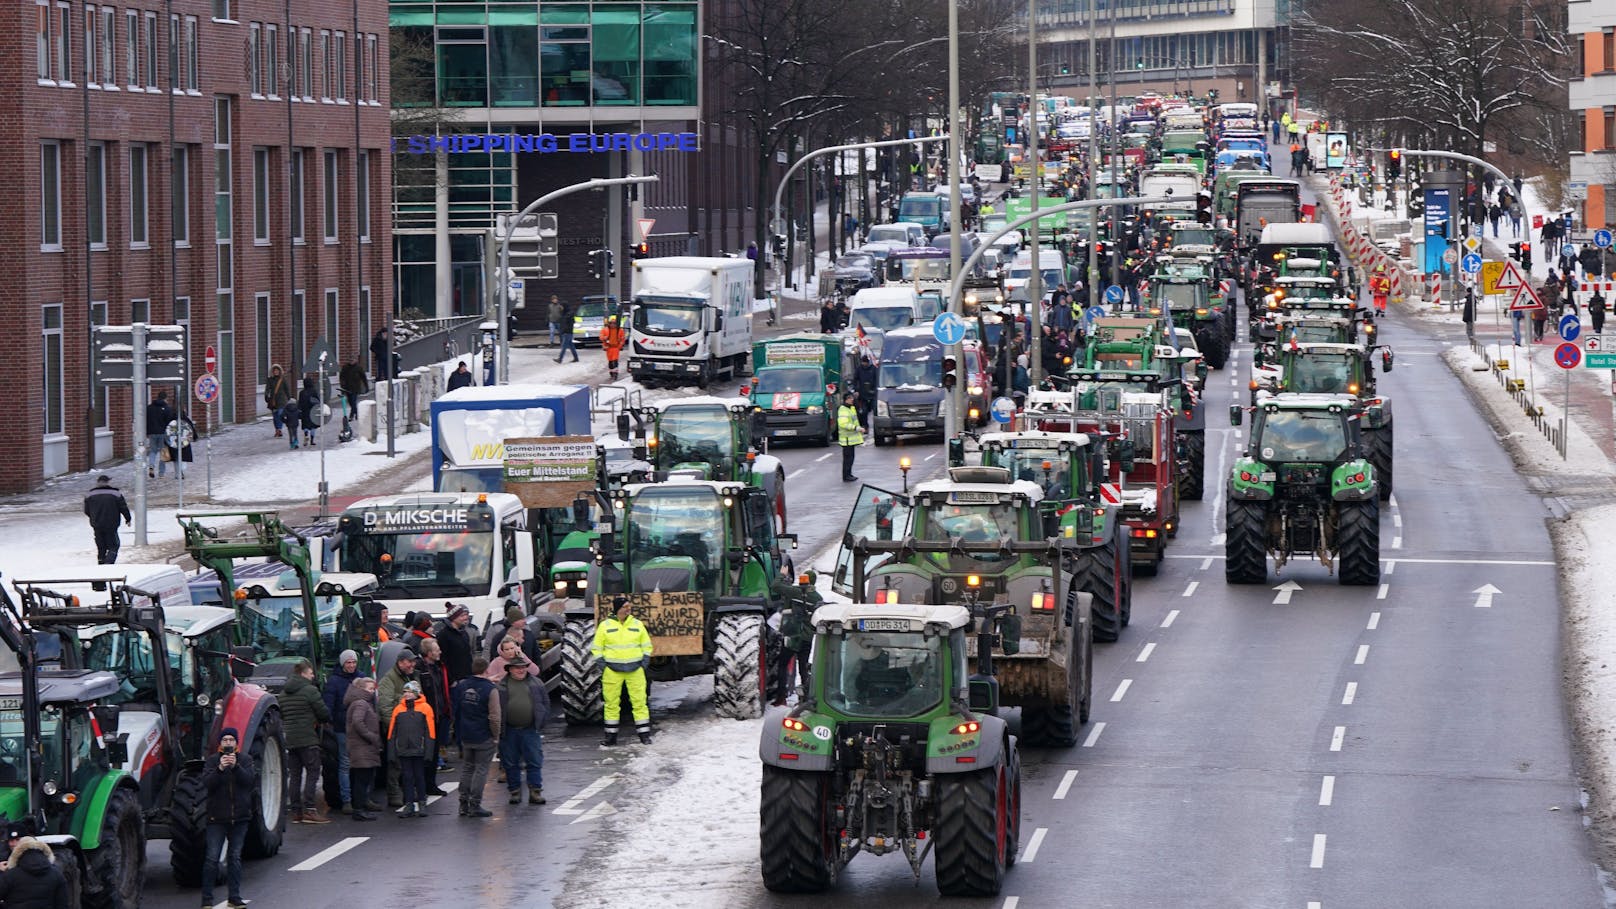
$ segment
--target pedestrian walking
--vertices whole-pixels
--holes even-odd
[[[611,314],[606,316],[599,336],[607,364],[610,380],[615,381],[619,376],[619,360],[621,351],[626,342],[626,333],[621,323],[621,315]]]
[[[378,682],[377,699],[377,712],[382,717],[390,717],[403,699],[403,694],[407,685],[417,681],[416,674],[417,655],[411,649],[405,648],[398,652],[393,667],[384,674]],[[385,771],[385,781],[389,808],[403,808],[404,802],[400,780],[401,766],[396,752],[389,747],[386,754]]]
[[[353,804],[346,722],[346,696],[349,689],[358,676],[358,654],[352,649],[341,652],[338,659],[338,668],[328,677],[322,693],[322,699],[331,718],[331,724],[337,746],[337,763],[338,783],[341,805],[327,806],[335,810],[350,810]]]
[[[559,324],[560,344],[560,349],[555,362],[561,363],[570,350],[574,363],[579,361],[578,352],[574,344],[574,329],[576,309],[576,304],[566,302],[563,306],[562,318]]]
[[[385,327],[378,330],[373,337],[369,347],[372,358],[372,373],[377,384],[391,378],[389,351],[389,331]]]
[[[225,875],[229,906],[233,909],[245,909],[246,904],[241,893],[241,858],[248,825],[252,818],[257,794],[257,773],[250,756],[239,752],[239,731],[232,726],[221,729],[217,750],[205,759],[200,782],[206,794],[205,858],[202,876],[201,893],[203,905],[212,907],[214,887],[219,875],[220,854],[225,854]]]
[[[446,668],[450,686],[473,674],[472,666],[475,649],[469,629],[470,621],[470,609],[462,604],[446,604],[447,615],[436,631],[436,638],[442,649],[442,660]]]
[[[1463,301],[1461,318],[1464,324],[1467,338],[1474,340],[1475,304],[1474,288],[1468,288]]]
[[[43,841],[31,836],[18,836],[9,843],[9,859],[4,863],[5,873],[0,875],[0,905],[12,909],[71,909],[70,892],[64,872],[55,864],[54,851]]]
[[[425,762],[425,789],[428,796],[442,796],[448,794],[438,786],[437,775],[445,764],[443,752],[449,741],[452,719],[449,696],[450,684],[447,668],[442,659],[442,647],[437,639],[428,639],[421,642],[421,660],[418,665],[418,675],[421,685],[423,698],[433,717],[433,732]]]
[[[1607,300],[1601,292],[1596,290],[1589,299],[1587,304],[1593,332],[1601,336],[1607,310]]]
[[[451,392],[460,388],[469,387],[474,384],[474,377],[464,360],[458,362],[456,369],[451,373],[448,379],[446,391]]]
[[[1369,287],[1372,297],[1375,316],[1382,316],[1386,313],[1387,303],[1391,289],[1391,280],[1386,274],[1384,265],[1377,265],[1374,272],[1369,281]]]
[[[552,294],[549,301],[547,311],[547,317],[549,333],[549,346],[554,348],[557,344],[564,309],[557,295]]]
[[[119,489],[112,485],[109,475],[103,474],[98,476],[94,487],[83,499],[83,510],[92,528],[97,554],[98,564],[112,564],[116,562],[120,546],[118,531],[120,517],[125,524],[132,524],[132,516],[125,499]]]
[[[169,425],[175,418],[174,410],[167,400],[167,391],[159,391],[155,399],[147,405],[145,417],[147,442],[148,477],[157,477],[166,473],[166,461],[162,460],[162,453],[166,448],[165,436]]]
[[[544,805],[542,773],[543,758],[542,729],[549,717],[551,706],[546,688],[532,671],[533,665],[524,657],[519,655],[506,665],[507,675],[497,686],[502,712],[500,746],[500,762],[505,773],[509,805],[520,804],[524,777],[528,788],[528,804]]]
[[[299,393],[297,403],[303,443],[310,446],[315,445],[315,432],[319,427],[319,421],[323,416],[323,409],[316,377],[308,374],[303,380],[303,386]]]
[[[858,355],[854,376],[854,387],[857,393],[858,409],[861,427],[868,431],[875,407],[879,371],[874,359],[867,350]]]
[[[377,683],[369,677],[359,677],[352,683],[344,697],[347,744],[352,788],[351,817],[356,822],[376,821],[376,816],[372,812],[381,810],[381,806],[370,798],[378,769],[382,766],[383,740],[381,735],[380,720],[376,704]]]
[[[344,395],[347,406],[347,419],[357,419],[357,405],[360,397],[369,390],[369,380],[360,362],[360,355],[356,352],[350,361],[342,366],[339,372],[339,383]]]
[[[197,434],[196,426],[184,409],[178,411],[177,415],[167,426],[164,436],[164,444],[168,460],[174,463],[177,477],[184,477],[183,465],[193,462],[192,444]],[[160,466],[159,477],[164,472]]]
[[[283,436],[284,420],[284,409],[293,396],[292,387],[289,377],[285,375],[281,364],[272,364],[270,376],[265,379],[264,403],[271,413],[275,431],[274,437],[279,438]]]
[[[434,733],[434,717],[430,707],[423,701],[421,684],[414,680],[405,683],[398,703],[388,716],[388,744],[390,755],[399,765],[402,790],[402,806],[397,815],[402,818],[425,817],[425,765]]]
[[[859,416],[855,403],[856,399],[853,392],[849,391],[843,394],[842,405],[837,412],[837,440],[842,449],[842,478],[844,482],[850,482],[858,479],[852,472],[856,450],[863,442]]]
[[[1534,341],[1541,342],[1544,338],[1547,322],[1547,310],[1546,306],[1531,310],[1532,336]],[[1540,290],[1540,295],[1545,291]]]
[[[1511,324],[1513,336],[1513,345],[1517,347],[1521,346],[1523,342],[1523,326],[1525,319],[1525,312],[1520,310],[1511,311]]]
[[[288,757],[291,821],[300,824],[327,824],[331,820],[319,812],[316,806],[316,794],[321,771],[320,726],[330,721],[332,715],[314,681],[314,668],[308,660],[300,660],[293,668],[285,687],[277,696],[282,718],[284,741]]]
[[[622,693],[626,687],[639,740],[644,744],[651,744],[651,731],[645,667],[653,653],[653,644],[644,624],[632,614],[629,598],[618,594],[613,600],[614,615],[597,624],[591,649],[592,657],[602,663],[602,680],[604,700],[604,746],[616,746]],[[844,412],[853,410],[848,402],[843,408]]]
[[[1487,208],[1488,218],[1490,220],[1495,240],[1499,235],[1499,225],[1504,213],[1504,208],[1496,201]]]
[[[472,674],[456,684],[451,695],[455,735],[460,744],[461,777],[459,789],[460,815],[466,817],[485,818],[493,815],[481,806],[491,760],[501,739],[503,711],[496,685],[485,676],[489,660],[480,656],[472,660]]]

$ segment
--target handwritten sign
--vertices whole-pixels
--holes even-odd
[[[504,440],[503,478],[505,491],[517,495],[525,507],[565,508],[570,506],[579,493],[595,488],[598,472],[598,453],[594,438],[586,436],[563,436],[550,438],[514,438]]]
[[[704,602],[702,592],[660,592],[627,594],[633,615],[643,622],[652,638],[655,656],[689,656],[703,654],[705,618]],[[600,596],[596,600],[597,621],[603,621],[612,615],[611,596]]]

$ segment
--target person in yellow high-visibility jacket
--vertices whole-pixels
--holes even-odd
[[[647,694],[646,668],[653,651],[653,644],[645,625],[631,613],[629,598],[619,595],[613,598],[614,616],[601,621],[596,628],[591,650],[592,657],[602,664],[602,683],[604,702],[605,746],[615,746],[617,742],[622,690],[626,686],[638,737],[643,744],[651,744],[651,730]]]

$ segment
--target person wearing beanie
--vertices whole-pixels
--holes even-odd
[[[346,696],[350,687],[358,677],[358,654],[352,649],[342,651],[338,659],[338,669],[329,676],[322,692],[322,698],[331,718],[332,727],[337,741],[338,777],[341,805],[329,806],[334,810],[340,811],[349,810],[353,804],[350,765],[347,743],[346,712]]]
[[[301,824],[325,824],[331,822],[316,808],[316,796],[322,764],[320,727],[330,721],[332,715],[314,681],[314,668],[308,660],[300,660],[293,668],[285,687],[276,697],[282,716],[284,738],[290,773],[289,790],[292,823]]]
[[[386,719],[390,717],[403,698],[405,686],[413,681],[418,684],[417,671],[417,656],[411,649],[405,648],[398,652],[394,666],[384,674],[378,684],[377,707],[379,714],[384,721],[382,730],[386,731]],[[400,780],[400,766],[395,752],[389,747],[386,764],[386,785],[389,807],[402,808],[404,804]]]
[[[527,616],[520,606],[513,605],[508,607],[502,620],[491,624],[484,637],[483,649],[493,660],[498,644],[514,630],[522,632],[516,635],[525,648]]]
[[[462,604],[446,604],[447,612],[445,620],[438,626],[436,637],[442,649],[442,658],[451,686],[472,674],[472,664],[475,648],[469,627],[471,617],[469,608]]]
[[[431,741],[435,735],[435,715],[422,696],[422,687],[419,681],[411,680],[403,685],[401,698],[388,717],[388,741],[390,756],[399,764],[403,805],[399,817],[404,818],[426,817],[425,808],[425,762],[431,750]]]
[[[206,848],[202,879],[202,898],[204,905],[214,905],[213,890],[219,875],[219,856],[224,853],[229,906],[235,909],[246,906],[241,893],[241,858],[248,825],[252,819],[256,792],[257,774],[250,756],[240,751],[239,731],[232,726],[221,729],[216,749],[204,762],[201,781],[206,794]]]
[[[432,619],[429,613],[423,610],[409,613],[407,619],[409,630],[404,639],[405,645],[420,655],[422,642],[435,638],[432,629]]]

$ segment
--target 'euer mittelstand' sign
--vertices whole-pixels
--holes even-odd
[[[653,641],[654,656],[675,656],[698,655],[703,653],[705,615],[703,595],[700,591],[687,592],[661,592],[626,594],[630,602],[631,612],[644,623]],[[614,613],[611,603],[613,596],[601,594],[596,601],[597,621],[603,621]]]
[[[586,436],[545,437],[504,439],[503,479],[505,491],[517,495],[526,508],[569,508],[578,494],[596,488],[598,474],[597,447],[593,438]]]

